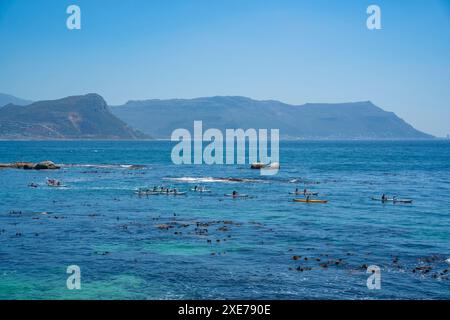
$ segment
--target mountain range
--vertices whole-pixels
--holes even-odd
[[[19,98],[16,97],[11,95],[5,94],[0,93],[0,108],[8,104],[13,104],[22,106],[31,104],[32,102],[32,101]]]
[[[36,102],[26,106],[20,106],[10,103],[0,109],[0,139],[47,139],[51,140],[64,139],[144,139],[149,137],[131,128],[111,113],[110,109],[104,99],[100,96],[96,94],[88,94],[81,96],[75,96],[67,97],[62,99]]]
[[[222,130],[229,128],[268,128],[280,128],[280,137],[286,139],[428,139],[433,137],[417,130],[391,112],[386,112],[369,101],[361,102],[328,104],[318,103],[310,103],[302,105],[291,105],[272,100],[262,101],[255,100],[244,97],[228,96],[219,96],[206,98],[161,100],[129,101],[125,105],[112,107],[112,112],[118,117],[135,128],[153,137],[160,138],[170,138],[171,132],[177,128],[185,128],[192,131],[194,120],[202,120],[204,129],[209,128],[216,128]]]
[[[104,99],[97,94],[78,95],[55,100],[33,102],[7,95],[0,95],[0,139],[127,139],[170,138],[172,131],[178,128],[184,128],[192,131],[194,121],[202,119],[204,131],[208,128],[216,128],[221,130],[242,128],[269,129],[280,129],[281,138],[290,139],[432,139],[432,136],[417,130],[393,113],[382,110],[369,101],[331,104],[313,103],[301,105],[291,105],[273,100],[260,101],[238,96],[224,96],[188,99],[130,101],[120,106],[108,106]],[[2,101],[8,103],[1,108]]]

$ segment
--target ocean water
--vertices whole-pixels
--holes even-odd
[[[0,170],[0,299],[450,299],[450,265],[444,261],[450,257],[450,141],[404,142],[280,142],[281,169],[278,175],[263,177],[246,165],[173,165],[169,156],[174,143],[161,141],[143,142],[1,142],[0,147],[0,162],[52,160],[65,165],[59,171]],[[134,193],[136,188],[169,185],[188,192],[185,196],[156,196],[140,197]],[[292,190],[306,187],[319,193],[318,198],[329,200],[327,204],[293,203]],[[381,269],[381,290],[368,290],[366,267],[374,264]],[[81,269],[81,290],[67,290],[68,265],[78,265]],[[383,193],[415,200],[412,204],[381,203],[370,199]],[[53,188],[46,186],[46,178],[60,179],[67,187]],[[235,190],[250,195],[249,199],[232,199],[223,196]],[[201,194],[188,191],[196,184],[204,185],[213,192]],[[30,182],[39,183],[39,188],[28,188]],[[243,181],[230,181],[226,178],[239,178]],[[144,165],[132,169],[126,165]]]

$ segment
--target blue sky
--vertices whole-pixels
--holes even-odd
[[[220,95],[241,95],[259,99],[275,99],[294,104],[310,102],[340,102],[370,100],[386,110],[393,111],[419,129],[440,136],[450,134],[450,0],[396,1],[371,1],[231,0],[127,0],[39,0],[0,0],[0,91],[33,100],[48,99],[91,92],[99,93],[111,104],[120,104],[130,99],[167,98],[185,98]],[[366,28],[366,7],[371,4],[380,5],[382,14],[382,30],[371,31]],[[82,14],[82,29],[70,31],[66,27],[66,7],[71,4],[79,4]]]

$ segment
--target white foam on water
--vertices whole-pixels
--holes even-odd
[[[143,165],[123,164],[63,164],[60,166],[67,167],[90,168],[103,168],[112,169],[116,168],[123,169],[131,169],[135,168],[138,169],[147,168],[147,165]]]
[[[261,181],[256,179],[236,178],[224,178],[204,177],[181,177],[177,178],[162,178],[165,180],[177,181],[181,182],[194,183],[233,183],[252,182],[259,182]]]

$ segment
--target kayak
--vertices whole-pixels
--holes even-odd
[[[178,191],[176,192],[172,191],[166,192],[168,191],[150,191],[146,194],[159,195],[184,195],[188,192],[184,192]]]
[[[135,194],[142,195],[184,195],[187,193],[185,192],[177,192],[169,191],[171,192],[153,191],[135,191]]]
[[[293,199],[294,202],[311,203],[328,203],[328,200],[319,200],[309,199],[311,200],[303,199]]]
[[[187,193],[185,192],[168,192],[170,193],[165,192],[167,193],[162,193],[160,194],[174,195],[176,196],[180,195],[184,195]]]
[[[67,186],[68,185],[64,185],[60,184],[60,185],[46,184],[50,187],[55,188],[66,188]]]
[[[157,195],[161,194],[160,192],[146,191],[140,191],[142,192],[136,191],[135,194],[142,195]]]
[[[307,193],[299,192],[290,192],[290,194],[297,195],[315,196],[316,196],[320,193],[316,192],[305,192]]]
[[[389,202],[393,202],[394,199],[392,198],[387,198],[383,200],[384,199],[372,197],[371,199],[375,201]]]
[[[59,188],[63,187],[67,187],[68,186],[64,185],[59,181],[58,180],[52,179],[47,178],[47,183],[46,181],[47,186],[52,187]]]
[[[226,197],[239,198],[245,198],[249,197],[248,195],[244,194],[239,194],[235,195],[231,194],[225,194]]]
[[[377,201],[385,202],[402,203],[411,203],[414,201],[410,199],[400,199],[388,198],[383,200],[380,198],[378,198],[372,197],[372,200]]]
[[[196,192],[205,193],[211,192],[211,190],[205,189],[195,189],[193,188],[189,190]]]
[[[397,203],[411,203],[414,201],[410,199],[394,199],[394,201],[392,202]]]

